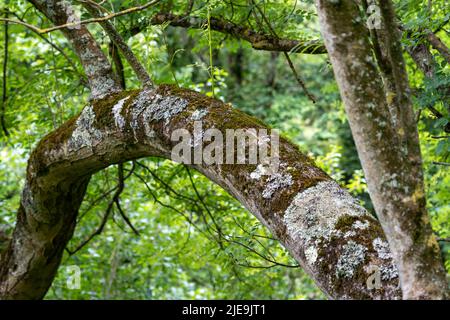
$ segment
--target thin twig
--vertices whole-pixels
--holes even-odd
[[[212,240],[205,232],[205,231],[198,227],[198,226],[190,217],[185,215],[183,212],[172,206],[164,203],[158,199],[144,178],[137,173],[135,172],[134,171],[133,175],[143,182],[144,185],[152,197],[154,201],[162,206],[171,210],[174,211],[179,214],[191,225],[198,231],[205,236],[208,240]]]
[[[215,239],[216,235],[212,232],[218,232],[215,230],[211,231],[208,222],[204,213],[203,212],[203,208],[198,202],[198,201],[190,197],[184,195],[180,193],[175,190],[166,182],[155,173],[155,172],[145,165],[139,162],[136,162],[136,163],[150,173],[154,179],[158,182],[162,184],[167,192],[168,197],[172,192],[175,196],[175,198],[183,201],[187,200],[188,201],[198,209],[198,212],[202,220],[207,228],[207,232]],[[170,181],[173,178],[169,178]],[[180,168],[183,169],[182,165]]]
[[[86,239],[73,250],[66,248],[66,251],[70,254],[68,255],[73,255],[83,248],[84,247],[96,236],[102,233],[104,228],[111,213],[113,208],[114,202],[114,200],[111,200],[108,205],[107,209],[103,217],[99,227]],[[116,193],[117,195],[117,190]]]
[[[130,8],[124,10],[101,17],[88,19],[76,22],[72,22],[48,28],[42,29],[33,25],[21,21],[9,19],[1,18],[0,17],[0,21],[12,23],[22,25],[39,33],[43,34],[51,32],[65,28],[105,21],[107,21],[120,16],[139,11],[141,11],[161,1],[162,0],[155,0],[144,5]]]
[[[298,72],[297,72],[293,63],[289,56],[288,52],[284,51],[283,52],[283,53],[287,61],[289,66],[293,73],[297,81],[309,99],[314,103],[316,103],[316,98],[310,93],[301,77]],[[251,1],[260,14],[262,18],[268,27],[270,31],[275,38],[279,39],[278,35],[277,34],[273,28],[271,24],[264,13],[259,7],[253,0],[251,0]]]
[[[225,238],[226,241],[237,244],[245,248],[249,251],[253,253],[263,259],[267,261],[276,265],[291,268],[297,268],[300,266],[298,265],[290,265],[278,262],[271,259],[265,256],[259,252],[252,248],[247,245],[235,240]]]
[[[299,84],[302,88],[305,93],[308,97],[313,103],[316,103],[316,99],[314,95],[311,93],[310,93],[305,84],[296,70],[294,65],[293,64],[293,63],[287,52],[283,52],[284,55],[292,72],[293,72],[294,76]]]
[[[148,73],[138,59],[131,49],[126,43],[110,21],[106,20],[100,20],[99,22],[108,35],[111,40],[119,49],[122,53],[125,58],[130,65],[140,81],[143,86],[152,87],[153,83]],[[89,2],[84,2],[83,4],[86,9],[96,18],[101,19],[101,13],[97,7],[93,5]]]
[[[205,203],[203,199],[200,195],[196,186],[193,180],[192,175],[188,167],[186,165],[185,168],[188,174],[190,182],[192,186],[197,197],[207,212],[213,222],[219,235],[219,239],[221,239],[223,236],[222,230],[216,221],[213,215],[206,204]]]
[[[124,189],[124,183],[125,179],[131,175],[127,175],[125,178],[123,175],[123,164],[119,164],[118,170],[119,172],[119,179],[117,189],[112,198],[109,202],[105,213],[103,217],[99,227],[86,239],[73,250],[66,248],[66,250],[70,255],[74,255],[76,253],[88,244],[95,236],[100,235],[103,231],[110,216],[114,206],[114,204],[118,205],[117,204],[119,198]]]
[[[81,78],[82,82],[86,87],[88,83],[86,76],[80,72],[79,72],[77,67],[74,61],[65,53],[63,49],[51,41],[47,39],[44,35],[38,32],[34,29],[29,29],[32,31],[44,41],[61,54],[67,61],[73,69],[73,71],[77,73]],[[13,12],[12,14],[17,17],[18,20],[24,22],[22,18]]]
[[[9,36],[8,27],[8,23],[5,23],[4,30],[4,52],[3,69],[2,102],[1,110],[0,115],[0,120],[3,132],[4,132],[5,136],[9,136],[9,132],[6,126],[5,119],[6,108],[7,98],[7,74],[8,52]],[[5,17],[8,18],[8,11],[5,12]]]
[[[126,223],[133,231],[136,235],[140,235],[139,231],[133,225],[128,217],[124,212],[121,207],[120,202],[120,194],[116,195],[115,194],[114,200],[117,210],[118,208],[119,213]],[[123,164],[124,163],[120,163],[119,165],[118,163],[118,181],[119,179],[118,185],[118,189],[124,190],[125,186],[124,180],[125,182],[123,171],[124,173]]]
[[[449,166],[450,166],[450,163],[444,162],[439,162],[433,161],[432,163],[436,165]]]

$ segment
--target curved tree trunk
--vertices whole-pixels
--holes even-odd
[[[202,109],[203,130],[214,127],[224,133],[226,129],[267,128],[260,121],[234,109],[229,105],[195,92],[170,86],[161,86],[152,90],[123,91],[92,103],[80,114],[43,139],[31,155],[28,165],[27,177],[12,241],[4,255],[0,268],[0,299],[43,299],[55,275],[65,247],[74,232],[77,213],[92,174],[110,165],[148,156],[170,157],[174,144],[171,140],[171,132],[181,128],[193,131],[194,120],[199,118],[197,110]],[[231,164],[192,165],[198,170],[229,192],[263,223],[289,251],[328,296],[343,299],[400,299],[397,271],[394,265],[380,224],[343,189],[289,142],[281,138],[279,147],[280,167],[278,173],[262,177],[256,174],[256,164]],[[374,288],[370,281],[378,275],[382,285]]]

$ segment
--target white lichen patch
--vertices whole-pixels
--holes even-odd
[[[373,247],[377,254],[380,259],[385,260],[379,268],[380,276],[382,280],[388,281],[394,279],[398,277],[398,270],[392,259],[392,254],[391,254],[389,246],[387,242],[382,240],[381,238],[377,237],[372,242]]]
[[[356,232],[352,230],[348,231],[344,233],[344,238],[348,238],[351,237],[356,236]]]
[[[101,99],[107,96],[112,93],[119,91],[119,89],[116,85],[116,82],[112,79],[106,76],[98,76],[100,69],[100,72],[103,68],[99,66],[90,68],[86,67],[86,74],[88,75],[93,74],[97,75],[91,80],[90,86],[92,89],[90,97],[91,100],[96,100]]]
[[[124,98],[120,100],[119,100],[117,104],[113,106],[112,111],[115,121],[116,126],[120,129],[122,130],[124,128],[125,124],[125,120],[121,113],[124,105],[125,101],[129,99],[129,96],[128,96]]]
[[[208,114],[208,110],[204,108],[202,108],[194,111],[191,116],[191,119],[195,121],[201,120],[202,118]]]
[[[271,198],[274,193],[278,190],[287,187],[291,186],[293,184],[293,180],[291,174],[286,174],[276,173],[272,175],[267,179],[267,183],[262,193],[263,198],[267,199]]]
[[[376,251],[378,255],[378,257],[385,260],[392,259],[392,256],[390,252],[389,244],[385,241],[384,241],[380,238],[375,238],[372,243],[373,245],[373,247]]]
[[[356,229],[363,230],[367,229],[369,226],[369,222],[367,221],[362,222],[359,220],[358,220],[353,223],[352,228]]]
[[[323,241],[329,240],[332,235],[342,237],[342,232],[336,229],[335,226],[340,217],[348,216],[365,217],[370,217],[367,212],[348,192],[343,189],[334,181],[322,181],[316,185],[305,190],[297,194],[294,199],[286,210],[283,217],[284,223],[287,228],[287,232],[294,241],[317,244]]]
[[[336,276],[338,277],[351,278],[354,274],[358,266],[364,261],[367,248],[362,245],[357,243],[353,241],[349,241],[343,248],[343,251],[340,257],[336,266]]]
[[[250,178],[254,180],[258,180],[263,176],[268,174],[268,170],[267,169],[264,165],[260,164],[259,163],[254,171],[250,173]]]
[[[93,126],[95,119],[95,114],[93,110],[93,107],[89,105],[90,106],[85,107],[76,122],[74,131],[73,131],[68,143],[69,150],[77,150],[84,147],[92,147],[95,141],[100,141],[102,137],[101,132]]]
[[[154,121],[163,121],[167,124],[172,117],[183,111],[188,106],[188,101],[179,97],[173,96],[163,96],[159,94],[155,94],[151,89],[145,89],[140,92],[131,107],[131,126],[135,132],[139,127],[139,119],[143,122],[145,129],[147,133],[151,131],[150,123]]]
[[[379,270],[380,270],[382,280],[387,281],[394,279],[398,277],[398,270],[396,266],[392,263],[388,265],[382,265]]]
[[[309,246],[305,251],[305,256],[309,264],[312,265],[316,262],[318,255],[317,249],[313,246]]]

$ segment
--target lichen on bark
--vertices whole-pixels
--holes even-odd
[[[100,141],[102,139],[102,135],[101,131],[97,129],[94,125],[95,121],[95,114],[91,105],[84,108],[77,120],[75,124],[75,128],[72,133],[72,135],[68,142],[69,150],[76,150],[80,149],[84,147],[92,147],[96,141]]]

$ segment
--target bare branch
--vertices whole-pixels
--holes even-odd
[[[115,197],[114,201],[119,212],[119,213],[126,223],[133,231],[136,235],[140,235],[139,231],[135,228],[128,217],[124,212],[120,204],[120,194]],[[118,164],[118,188],[123,190],[125,186],[125,182],[124,171],[123,163],[119,163],[121,164]],[[130,172],[127,176],[130,176],[133,172],[135,168],[135,166],[133,162],[133,166]]]
[[[105,16],[78,21],[60,24],[53,27],[47,28],[42,29],[27,23],[21,21],[1,18],[0,17],[0,21],[8,22],[22,25],[34,30],[39,33],[43,34],[51,32],[58,30],[70,28],[93,23],[98,23],[110,20],[117,17],[146,9],[151,6],[161,1],[162,0],[155,0],[144,5],[130,8],[114,13]],[[84,4],[90,4],[90,1],[80,1]],[[31,2],[41,2],[41,0],[28,0]]]
[[[436,36],[433,32],[429,32],[427,35],[427,39],[433,48],[437,50],[446,61],[450,64],[450,49],[442,42],[440,38]]]
[[[293,63],[288,54],[286,51],[282,51],[287,61],[289,66],[293,73],[297,81],[309,99],[314,103],[316,102],[316,98],[310,93],[306,86],[304,82],[301,78],[299,73],[296,70]],[[270,21],[269,21],[264,13],[259,7],[253,0],[251,0],[253,4],[256,8],[260,14],[264,22],[265,22],[273,36],[277,39],[280,39],[271,25]]]
[[[110,42],[109,47],[109,54],[113,62],[115,69],[115,71],[120,83],[120,86],[124,89],[126,89],[126,81],[124,71],[124,66],[117,47],[113,42]]]
[[[314,103],[316,103],[316,99],[314,95],[311,93],[309,91],[306,87],[305,83],[296,70],[294,65],[292,61],[287,52],[283,52],[284,55],[292,72],[293,72],[294,76],[301,87],[309,99]]]
[[[436,165],[449,166],[450,166],[450,163],[444,162],[437,162],[433,161],[432,163]]]
[[[149,75],[142,64],[139,61],[132,51],[115,28],[111,22],[107,20],[99,20],[100,25],[101,25],[115,45],[117,46],[124,56],[134,71],[143,86],[151,87],[153,84]],[[94,6],[89,2],[83,2],[83,6],[95,17],[99,19],[103,18],[100,13],[96,6]]]
[[[82,64],[89,81],[89,85],[91,89],[91,99],[99,99],[113,93],[121,90],[116,77],[108,60],[102,51],[99,45],[85,26],[77,24],[69,28],[60,29],[71,43]],[[54,25],[60,25],[72,20],[77,20],[73,9],[66,1],[54,0],[29,0],[32,4],[48,18]]]
[[[10,23],[15,24],[21,25],[26,27],[32,30],[37,33],[43,33],[42,30],[44,29],[41,29],[33,25],[32,25],[20,20],[16,20],[7,18],[0,18],[0,21],[5,23],[6,24]]]
[[[298,264],[292,265],[281,263],[267,257],[251,247],[241,242],[231,239],[225,238],[226,241],[232,243],[239,245],[245,248],[250,252],[263,259],[277,266],[281,266],[291,268],[298,268],[299,266]]]
[[[210,17],[210,24],[211,30],[223,33],[249,42],[254,49],[258,50],[300,53],[307,54],[320,54],[327,53],[323,43],[318,40],[303,40],[281,39],[268,34],[260,33],[243,26],[238,25],[233,22],[214,17]],[[161,25],[167,23],[172,26],[177,27],[200,29],[204,29],[208,23],[206,19],[198,17],[186,15],[175,15],[171,13],[159,13],[144,23],[134,27],[130,31],[130,35],[133,36],[139,33],[149,25]]]
[[[43,298],[55,275],[64,249],[72,236],[75,227],[77,214],[91,175],[109,165],[149,156],[169,157],[173,146],[169,135],[176,128],[192,128],[194,121],[192,115],[197,109],[195,102],[200,100],[208,112],[202,119],[222,131],[239,126],[266,128],[260,121],[237,110],[219,100],[206,97],[196,92],[172,86],[163,85],[153,90],[139,90],[119,93],[87,106],[82,113],[42,140],[32,154],[13,238],[0,265],[0,298]],[[371,291],[366,287],[367,267],[373,264],[388,268],[394,268],[392,259],[379,259],[378,254],[371,244],[376,239],[385,239],[379,223],[344,190],[287,140],[282,139],[280,150],[280,161],[285,162],[290,170],[282,169],[279,173],[293,178],[290,186],[277,189],[270,199],[263,197],[263,192],[268,186],[266,179],[254,179],[250,176],[255,167],[243,166],[233,171],[226,165],[208,165],[204,163],[192,166],[228,191],[255,215],[281,242],[329,296],[336,298],[398,298],[397,280],[395,276],[384,282],[379,290]],[[342,272],[342,258],[350,248],[345,245],[350,239],[364,245],[364,260],[352,267],[352,276],[336,277],[336,272]],[[110,110],[126,97],[129,101],[121,112],[131,116],[126,118],[124,127],[117,125],[111,112],[97,112],[101,110]],[[345,229],[358,221],[367,225],[367,232],[359,232],[350,238],[344,238],[344,227],[340,222],[346,221]],[[173,207],[163,204],[181,215],[208,238],[214,240],[200,225],[193,223],[189,215]],[[318,234],[305,215],[313,216],[317,225],[328,226],[325,234]],[[168,117],[153,121],[161,110],[158,106],[164,106]],[[27,261],[28,268],[15,269],[20,261]],[[142,179],[155,201],[159,201],[146,182]],[[29,228],[34,221],[42,222],[39,228]],[[80,130],[84,136],[80,142]]]
[[[7,99],[7,74],[8,54],[9,36],[8,27],[8,23],[5,23],[4,28],[4,50],[3,65],[2,98],[2,102],[0,112],[0,120],[1,126],[5,136],[9,136],[9,132],[6,126],[5,120],[5,116]],[[8,18],[8,11],[5,11],[5,18]]]

